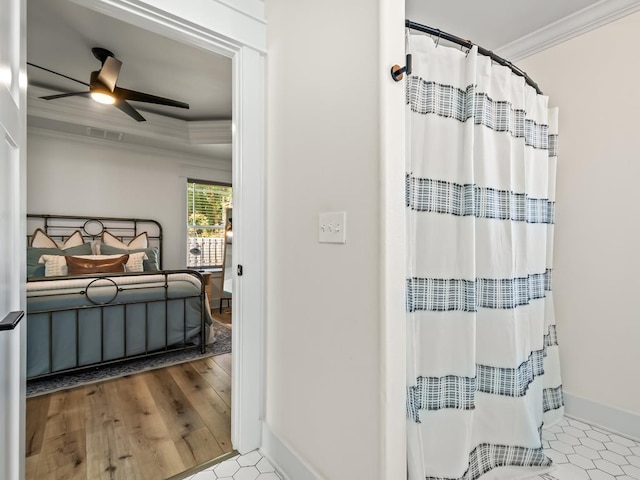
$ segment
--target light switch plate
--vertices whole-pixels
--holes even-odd
[[[320,243],[331,243],[346,244],[346,212],[324,212],[319,214],[319,237],[318,239]]]

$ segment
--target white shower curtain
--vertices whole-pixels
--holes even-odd
[[[413,72],[407,81],[407,112],[408,132],[406,190],[408,250],[407,273],[408,370],[407,401],[409,479],[520,479],[549,470],[552,463],[544,454],[541,443],[541,426],[559,419],[564,413],[551,289],[557,130],[557,110],[547,108],[548,98],[537,93],[510,70],[477,53],[476,48],[468,52],[436,44],[426,35],[409,35],[408,50],[413,56]]]

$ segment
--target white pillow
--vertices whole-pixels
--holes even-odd
[[[129,254],[129,258],[125,266],[126,272],[144,272],[144,265],[143,261],[148,259],[148,255],[144,252],[133,253]],[[119,255],[109,255],[109,257],[116,257]]]
[[[128,250],[135,249],[148,248],[148,237],[147,232],[144,232],[135,237],[127,244],[126,244],[113,235],[108,232],[109,231],[104,231],[102,237],[102,243],[110,246]]]
[[[60,276],[65,276],[68,274],[68,270],[65,256],[59,255],[42,255],[39,260],[39,263],[43,263],[45,266],[45,277]],[[145,252],[136,252],[138,253],[129,254],[129,258],[125,266],[126,272],[144,272],[143,261],[148,258]],[[98,260],[121,257],[123,255],[79,255],[74,258],[85,258]]]
[[[129,258],[126,264],[125,263],[126,272],[143,272],[144,270],[143,261],[149,259],[145,252],[138,252],[129,254]],[[119,255],[109,255],[109,257],[116,257]]]
[[[60,276],[66,276],[68,271],[65,256],[61,255],[42,255],[37,263],[45,264],[45,277]]]
[[[30,246],[37,248],[56,248],[64,250],[68,248],[82,245],[84,241],[81,231],[77,230],[67,238],[67,240],[60,244],[49,236],[42,230],[38,228],[34,232],[32,237]]]

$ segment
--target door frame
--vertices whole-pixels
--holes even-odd
[[[243,276],[234,275],[232,304],[234,320],[232,343],[232,409],[231,438],[233,447],[242,454],[259,448],[261,444],[264,392],[265,250],[265,136],[264,132],[265,104],[264,88],[265,78],[266,28],[264,17],[264,3],[258,0],[237,0],[231,7],[223,0],[190,0],[186,2],[171,0],[67,0],[152,32],[232,59],[232,126],[233,150],[232,172],[234,217],[234,237],[232,254],[235,264],[243,265]]]
[[[0,361],[2,365],[0,373],[0,479],[17,480],[24,478],[25,467],[26,365],[26,322],[24,318],[26,307],[26,264],[23,256],[26,249],[26,33],[25,25],[26,7],[25,0],[0,0],[0,138],[0,170],[2,177],[0,182],[0,281]]]

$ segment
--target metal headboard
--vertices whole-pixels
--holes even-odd
[[[159,266],[161,270],[163,264],[162,227],[159,222],[149,219],[124,218],[116,217],[96,217],[69,215],[27,214],[27,242],[29,246],[34,231],[39,228],[56,241],[64,241],[78,229],[86,241],[99,240],[105,230],[125,243],[127,243],[141,233],[147,232],[150,247],[157,247],[159,251]]]

